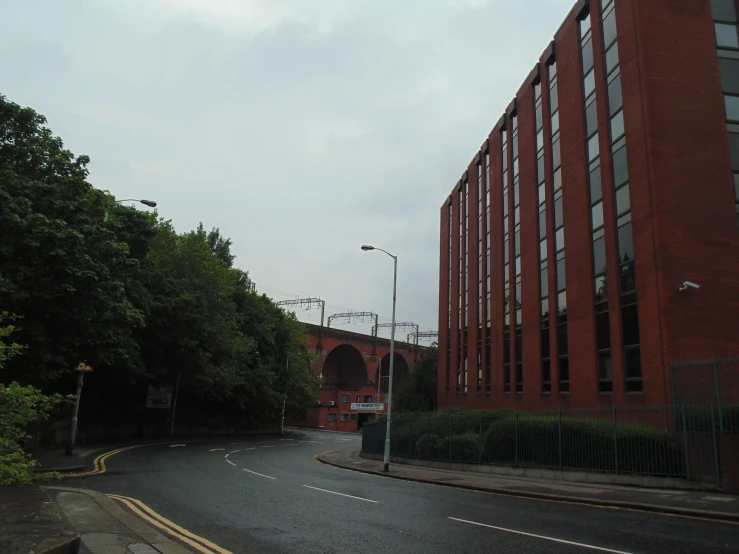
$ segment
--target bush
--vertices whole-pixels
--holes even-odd
[[[470,433],[459,435],[455,435],[451,437],[447,437],[442,440],[440,447],[441,451],[440,456],[442,459],[446,456],[450,461],[457,462],[479,463],[480,459],[480,439],[478,434]]]
[[[420,437],[416,443],[416,449],[415,453],[416,457],[423,459],[437,459],[443,457],[443,450],[442,448],[443,440],[439,435],[427,433]]]
[[[22,449],[22,445],[28,436],[26,429],[30,424],[40,420],[45,420],[55,407],[63,402],[71,400],[60,395],[46,396],[32,386],[22,386],[14,382],[7,386],[0,384],[0,484],[26,485],[41,477],[48,477],[49,474],[36,475],[33,471],[36,465],[35,461]]]

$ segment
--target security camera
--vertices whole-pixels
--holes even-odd
[[[679,289],[678,292],[682,292],[688,288],[699,289],[700,285],[697,284],[689,281],[684,281],[682,285]]]

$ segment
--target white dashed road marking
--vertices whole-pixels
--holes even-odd
[[[237,465],[236,464],[227,459],[227,460],[225,461],[233,466]]]
[[[223,451],[226,449],[222,448],[216,448],[208,450],[211,452],[218,451]]]
[[[571,545],[598,551],[616,554],[630,554],[627,552],[610,549],[587,544],[574,542],[541,535],[534,534],[485,524],[457,518],[449,517],[448,519],[455,521],[477,526],[520,535],[530,537],[546,540],[557,543]]]
[[[259,476],[274,480],[276,480],[276,478],[252,471],[242,467],[243,471]]]
[[[306,488],[314,490],[332,494],[350,498],[362,501],[373,503],[378,503],[378,501],[368,499],[350,495],[337,492],[319,488],[306,485],[302,485]]]

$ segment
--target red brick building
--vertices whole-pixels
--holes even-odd
[[[738,1],[729,0],[579,0],[441,207],[440,259],[439,406],[540,409],[618,404],[665,404],[670,402],[669,362],[739,354],[739,41],[737,31]]]

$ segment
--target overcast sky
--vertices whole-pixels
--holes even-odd
[[[438,322],[439,207],[571,9],[572,0],[0,0],[0,93],[47,116],[51,127],[75,153],[91,155],[91,183],[122,198],[138,197],[156,199],[160,215],[172,219],[179,232],[189,230],[202,221],[207,228],[215,226],[233,240],[237,266],[249,271],[259,290],[279,300],[300,296],[319,296],[326,300],[328,314],[349,310],[378,312],[381,323],[391,320],[392,260],[380,252],[361,252],[358,246],[367,242],[399,255],[397,319],[419,323],[422,330],[436,330]],[[368,333],[370,323],[337,326]],[[318,321],[318,312],[297,313],[305,321]]]

